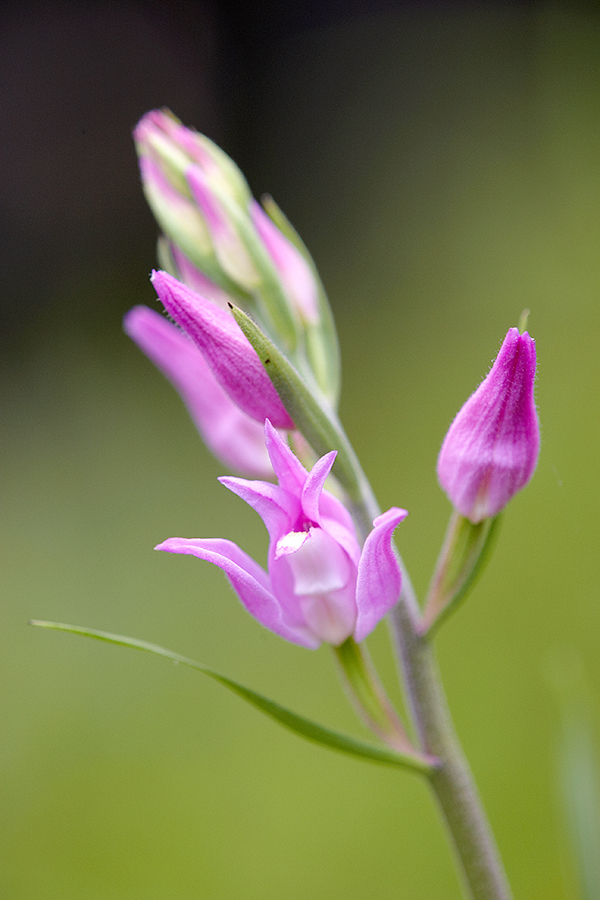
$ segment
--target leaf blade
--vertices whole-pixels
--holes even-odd
[[[37,620],[32,620],[29,624],[43,628],[76,634],[109,643],[153,653],[201,672],[230,690],[293,732],[320,745],[372,762],[410,769],[426,774],[433,768],[426,760],[405,756],[385,748],[380,748],[327,728],[289,710],[277,703],[196,661],[155,644],[125,636],[69,624]]]

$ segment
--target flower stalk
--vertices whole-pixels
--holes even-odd
[[[411,756],[420,761],[424,756],[417,751],[410,740],[402,723],[378,676],[364,643],[359,644],[350,637],[340,645],[332,648],[337,661],[342,679],[350,698],[358,713],[370,730],[389,746],[406,756]],[[436,766],[438,761],[432,758],[425,760],[431,765]]]
[[[474,900],[509,900],[512,896],[496,844],[469,767],[455,733],[434,655],[433,647],[427,637],[419,633],[419,624],[410,613],[410,599],[405,594],[389,615],[397,654],[400,661],[406,694],[422,752],[433,755],[439,759],[439,765],[429,773],[429,782],[444,818],[457,859],[466,895]]]
[[[454,509],[451,517],[426,601],[423,617],[419,627],[421,633],[432,633],[457,606],[464,597],[476,578],[488,553],[497,529],[499,517],[485,519],[475,524]]]

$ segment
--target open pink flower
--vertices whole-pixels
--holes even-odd
[[[527,332],[520,334],[517,328],[511,328],[487,377],[461,409],[452,423],[441,448],[437,468],[440,484],[460,513],[474,523],[498,514],[517,492],[525,486],[532,476],[536,466],[540,443],[539,426],[534,399],[534,385],[536,366],[535,342]]]
[[[339,645],[351,636],[361,642],[397,601],[400,593],[401,575],[391,544],[393,530],[407,515],[406,511],[395,507],[378,517],[361,550],[351,516],[342,503],[323,488],[336,456],[335,450],[318,459],[309,474],[267,420],[265,424],[265,442],[279,484],[228,477],[219,479],[223,484],[243,499],[259,513],[269,533],[268,573],[236,544],[228,540],[170,538],[155,549],[192,555],[211,562],[223,569],[246,608],[263,625],[291,642],[313,649],[323,642]]]
[[[193,421],[210,451],[231,470],[249,476],[272,477],[272,470],[265,445],[263,426],[240,409],[221,386],[195,343],[176,326],[159,313],[145,306],[136,306],[126,314],[123,325],[126,332],[157,367],[172,383],[185,403]]]

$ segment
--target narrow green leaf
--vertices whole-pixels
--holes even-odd
[[[137,639],[96,630],[62,623],[32,620],[29,625],[77,634],[105,642],[149,652],[166,658],[199,671],[218,682],[292,731],[314,742],[351,755],[374,762],[412,769],[427,774],[433,768],[425,761],[364,743],[346,735],[331,730],[300,716],[258,693],[220,674],[200,663],[154,644]]]

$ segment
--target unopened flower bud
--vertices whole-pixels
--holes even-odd
[[[262,278],[240,234],[240,227],[244,222],[249,227],[249,222],[245,207],[242,211],[223,190],[221,192],[199,165],[191,165],[186,171],[186,177],[194,199],[203,216],[209,231],[217,259],[226,275],[245,291],[252,292],[260,287]]]
[[[196,344],[174,324],[161,314],[145,306],[136,306],[127,313],[124,319],[124,329],[148,357],[176,388],[187,407],[193,421],[210,451],[231,470],[247,477],[272,478],[272,470],[265,445],[263,425],[244,413],[221,386]]]
[[[312,271],[306,259],[281,231],[257,202],[252,200],[251,213],[254,225],[277,270],[291,307],[306,322],[311,324],[318,323],[320,316],[319,308],[318,287]]]
[[[165,309],[177,323],[192,339],[201,351],[219,383],[240,408],[251,417],[262,423],[268,417],[278,428],[293,429],[294,424],[279,397],[257,354],[230,314],[199,295],[167,273],[159,271],[152,274],[152,283]]]
[[[536,368],[535,342],[527,332],[520,334],[517,328],[511,328],[489,373],[480,386],[460,410],[450,427],[439,454],[437,469],[439,481],[456,509],[473,523],[497,515],[532,476],[536,466],[540,445],[539,426],[534,400],[534,384]]]
[[[203,297],[211,301],[223,309],[227,310],[230,303],[236,303],[235,299],[207,276],[183,253],[177,245],[162,237],[158,241],[157,254],[160,268],[172,275]]]

